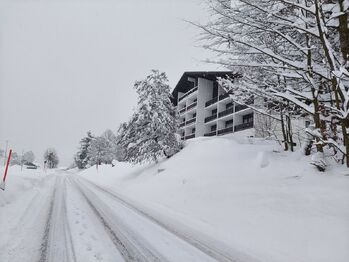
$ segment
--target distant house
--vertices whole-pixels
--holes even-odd
[[[24,163],[24,167],[28,169],[36,169],[39,167],[33,163],[29,162],[25,162],[27,163]]]

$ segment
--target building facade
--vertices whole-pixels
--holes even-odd
[[[231,72],[185,72],[180,79],[172,93],[174,106],[176,106],[180,116],[180,134],[183,140],[187,140],[196,137],[221,135],[236,132],[250,128],[253,128],[254,122],[254,115],[252,110],[233,101],[229,96],[217,82],[217,77],[226,77],[227,75],[234,77]]]

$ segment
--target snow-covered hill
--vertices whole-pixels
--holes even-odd
[[[319,173],[309,164],[309,160],[299,152],[291,153],[282,152],[277,145],[260,140],[231,137],[194,138],[181,152],[169,159],[155,165],[143,166],[132,166],[119,162],[115,167],[101,166],[98,171],[93,167],[80,173],[84,177],[119,193],[140,207],[165,221],[176,224],[191,230],[192,234],[201,234],[199,237],[208,239],[217,245],[227,246],[236,251],[237,256],[243,259],[245,255],[258,261],[344,261],[349,261],[349,180],[348,171],[344,168],[333,168],[325,173]]]

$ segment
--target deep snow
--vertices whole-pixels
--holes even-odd
[[[140,166],[133,166],[123,163],[117,163],[115,167],[107,166],[100,166],[98,171],[93,167],[80,173],[84,177],[119,193],[144,210],[165,221],[192,231],[192,235],[216,244],[226,245],[236,252],[236,256],[243,260],[245,256],[258,261],[315,261],[349,261],[349,171],[342,167],[331,168],[325,173],[319,173],[309,164],[309,160],[299,152],[289,153],[282,152],[277,144],[251,138],[236,137],[232,136],[194,139],[177,155],[156,165]]]

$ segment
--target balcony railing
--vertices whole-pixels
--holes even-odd
[[[234,126],[230,127],[218,130],[217,134],[220,135],[228,133],[234,132],[234,127],[232,127]]]
[[[180,101],[192,93],[193,93],[198,90],[198,87],[194,87],[194,88],[185,93],[183,96],[178,99],[178,101]]]
[[[186,121],[186,125],[188,125],[195,122],[196,121],[196,117],[195,117],[191,119]]]
[[[230,108],[225,110],[221,112],[219,112],[218,116],[219,118],[225,116],[226,116],[233,113],[234,112],[234,108],[232,107]]]
[[[246,109],[247,108],[249,108],[245,105],[236,104],[235,108],[235,112],[236,112]]]
[[[185,126],[185,121],[184,121],[180,123],[179,126],[180,128]]]
[[[211,121],[217,118],[217,114],[213,115],[210,116],[205,118],[204,122],[206,123]]]
[[[194,102],[187,107],[187,111],[188,111],[193,108],[197,106],[197,102]]]
[[[181,114],[182,114],[186,111],[186,107],[182,108],[179,112]]]
[[[234,130],[235,132],[251,128],[253,128],[253,121],[249,122],[238,125],[235,126],[235,130]]]
[[[229,95],[228,93],[225,93],[219,96],[219,100],[222,100],[230,96]]]
[[[212,132],[205,133],[204,136],[215,136],[217,133],[217,131],[210,131]]]
[[[192,134],[185,136],[185,140],[187,140],[195,137],[195,134]]]
[[[211,105],[216,103],[218,101],[218,97],[215,97],[205,103],[205,107],[207,107]]]

